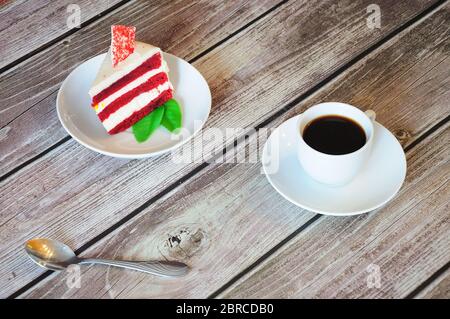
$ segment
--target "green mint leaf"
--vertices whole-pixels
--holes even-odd
[[[171,132],[173,132],[177,129],[181,128],[182,124],[182,114],[181,109],[178,102],[174,99],[170,99],[163,105],[165,110],[164,113],[161,123],[165,128]]]
[[[153,111],[137,122],[132,126],[132,130],[136,140],[140,143],[145,142],[156,129],[160,126],[162,119],[164,115],[165,107],[159,107]]]

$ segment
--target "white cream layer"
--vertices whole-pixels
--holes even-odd
[[[142,93],[132,100],[127,104],[123,106],[115,112],[110,115],[107,119],[102,122],[106,130],[110,131],[124,120],[131,116],[135,112],[140,110],[147,105],[152,101],[158,97],[163,91],[168,90],[171,86],[170,82],[165,82],[165,83],[150,91]]]
[[[98,108],[97,106],[96,110],[97,115],[99,113],[115,100],[133,89],[144,83],[149,79],[155,75],[162,72],[166,72],[166,68],[164,67],[165,63],[163,63],[163,64],[160,68],[152,70],[144,74],[116,92],[109,96],[105,99],[98,103]]]

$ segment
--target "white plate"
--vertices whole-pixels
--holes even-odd
[[[211,106],[211,94],[207,83],[200,73],[186,61],[170,54],[164,53],[164,57],[170,69],[169,77],[174,87],[174,98],[181,104],[183,115],[183,129],[187,130],[190,134],[180,134],[176,139],[163,127],[158,128],[146,142],[138,144],[130,130],[114,135],[109,135],[104,128],[91,106],[91,102],[88,92],[94,80],[104,58],[105,54],[97,56],[85,62],[72,71],[62,84],[57,97],[57,111],[60,121],[67,132],[79,143],[92,150],[106,155],[123,158],[144,158],[161,154],[173,150],[186,142],[201,129],[208,117]]]
[[[263,167],[270,184],[284,197],[291,202],[303,208],[320,214],[340,216],[354,215],[368,212],[378,208],[392,199],[402,186],[406,175],[406,161],[404,152],[397,140],[388,130],[378,123],[375,123],[374,142],[371,157],[357,177],[348,184],[340,187],[331,187],[317,182],[308,176],[302,168],[298,160],[296,151],[297,143],[297,129],[298,115],[281,124],[271,135],[265,145],[262,158]],[[279,167],[276,171],[268,164],[276,160],[273,156],[279,156]],[[277,138],[277,133],[280,139],[279,148],[272,148]],[[270,154],[270,149],[277,149],[276,154]]]

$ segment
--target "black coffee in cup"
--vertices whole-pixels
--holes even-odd
[[[365,145],[366,141],[366,135],[364,129],[357,123],[351,119],[337,115],[326,115],[313,120],[306,125],[303,131],[303,140],[312,148],[323,153],[333,155],[339,155],[348,154],[357,151]]]

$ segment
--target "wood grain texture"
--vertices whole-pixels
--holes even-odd
[[[291,241],[269,260],[258,267],[220,296],[227,298],[373,298],[400,298],[405,296],[417,286],[450,260],[448,248],[450,244],[450,209],[448,199],[450,195],[450,123],[447,124],[413,149],[407,156],[408,166],[408,174],[405,184],[397,197],[383,208],[369,214],[347,218],[324,217]],[[368,282],[375,266],[379,267],[380,287],[369,286]]]
[[[437,278],[418,294],[415,298],[419,299],[450,299],[450,269],[447,269],[444,273]]]
[[[71,30],[66,23],[73,11],[68,9],[69,5],[76,2],[69,0],[42,0],[38,1],[15,1],[6,5],[0,9],[0,38],[2,39],[0,50],[0,69],[20,58],[41,47],[50,41],[62,36]],[[106,10],[121,2],[121,0],[93,1],[84,0],[79,0],[75,3],[80,7],[80,23],[83,23],[100,14]]]
[[[160,191],[198,165],[174,165],[169,163],[169,157],[165,156],[149,161],[123,161],[94,154],[73,142],[69,142],[28,167],[3,183],[1,199],[5,202],[2,218],[2,236],[6,243],[14,242],[18,246],[10,246],[10,250],[4,250],[5,262],[1,277],[5,279],[5,294],[15,289],[42,272],[33,265],[24,266],[25,259],[17,258],[17,252],[21,247],[19,243],[32,236],[44,236],[58,238],[77,248],[87,241],[137,208]],[[208,80],[213,88],[216,105],[208,125],[223,127],[231,125],[244,127],[259,122],[265,113],[270,115],[276,111],[275,105],[280,105],[300,93],[337,68],[338,64],[327,70],[328,62],[343,63],[353,54],[357,54],[358,42],[360,48],[366,46],[368,32],[373,32],[365,27],[365,16],[358,17],[357,23],[349,18],[357,11],[363,10],[348,4],[336,7],[341,17],[337,20],[341,29],[353,27],[354,38],[338,37],[339,31],[334,25],[325,25],[324,34],[331,33],[330,38],[338,43],[320,42],[315,45],[318,34],[311,31],[321,28],[322,19],[314,18],[325,14],[329,6],[318,12],[311,8],[309,21],[316,21],[317,25],[309,28],[301,18],[309,11],[295,10],[294,3],[259,21],[252,30],[244,33],[214,52],[220,53],[220,59],[203,58],[196,64],[204,74],[208,72]],[[316,78],[319,71],[302,68],[302,64],[312,66],[305,54],[314,54],[322,49],[326,52],[334,49],[337,55],[331,60],[322,61],[320,78]],[[251,72],[255,63],[236,63],[249,46],[254,48],[252,60],[261,61],[268,56],[283,61],[281,70],[268,69],[274,60],[267,60],[268,65],[256,64],[257,68]],[[261,39],[271,33],[277,35],[286,30],[286,41],[292,44],[302,44],[301,48],[292,46],[290,51],[280,51],[278,46],[266,47],[268,43],[261,43]],[[388,32],[407,19],[416,14],[417,6],[401,7],[397,17],[391,10],[391,20],[386,19],[386,29],[382,32]],[[222,88],[236,87],[238,83],[247,84],[233,95],[233,99],[223,96],[218,101]],[[242,116],[235,107],[236,103],[242,105],[240,112],[245,108],[252,116]],[[306,32],[299,37],[297,30],[288,27],[306,27]],[[380,32],[370,40],[377,41],[384,33]],[[255,87],[256,78],[264,78],[265,87],[260,80]],[[348,42],[352,44],[350,52],[346,49]],[[216,74],[209,70],[214,68],[220,72]],[[292,11],[300,16],[292,17]],[[234,59],[227,61],[226,55]],[[302,83],[298,87],[292,83]],[[330,13],[334,18],[335,10]],[[224,69],[228,72],[225,78]],[[285,21],[290,23],[287,27]]]
[[[137,29],[137,39],[159,46],[164,50],[186,59],[191,59],[239,29],[280,2],[272,0],[256,1],[245,0],[224,2],[219,0],[213,1],[164,1],[159,1],[141,1],[130,3],[114,13],[105,17],[59,42],[53,46],[23,63],[0,78],[0,151],[0,176],[45,150],[67,135],[58,121],[55,106],[57,90],[64,78],[80,63],[107,50],[110,42],[110,25],[116,23],[135,25]],[[46,116],[34,116],[38,114],[46,114]]]
[[[366,25],[365,9],[370,0],[356,4],[352,1],[336,1],[331,7],[329,1],[310,3],[296,1],[282,7],[255,23],[248,29],[195,63],[210,84],[214,98],[213,110],[207,125],[211,127],[246,127],[255,125],[282,108],[284,104],[306,91],[361,51],[421,11],[428,2],[418,1],[390,6],[388,1],[383,4],[389,8],[382,30],[369,30]],[[222,148],[225,141],[214,141],[204,151],[205,157],[189,164],[172,164],[168,155],[144,161],[125,161],[98,155],[84,148],[73,141],[69,141],[1,183],[0,200],[4,208],[0,214],[0,236],[5,248],[2,252],[3,262],[0,269],[0,277],[3,295],[11,293],[40,274],[42,270],[29,263],[24,255],[17,255],[26,239],[37,236],[57,238],[67,243],[76,249],[126,216],[193,169],[217,147]],[[226,142],[230,142],[234,137],[230,136]]]
[[[192,266],[195,272],[177,283],[164,283],[158,279],[129,272],[125,274],[119,271],[90,268],[83,272],[84,289],[68,289],[64,282],[66,274],[55,275],[41,283],[23,297],[91,297],[95,296],[124,298],[129,297],[205,297],[232,278],[238,271],[246,268],[299,227],[312,215],[293,206],[276,194],[260,173],[260,164],[235,166],[210,166],[197,177],[168,195],[159,199],[141,214],[86,251],[85,256],[124,257],[140,259],[158,256],[183,260]],[[291,116],[300,112],[310,105],[322,101],[324,95],[330,99],[347,101],[351,97],[363,97],[369,90],[390,89],[393,74],[402,81],[415,75],[418,85],[424,82],[430,69],[434,69],[432,80],[426,80],[432,92],[438,91],[441,86],[442,73],[448,72],[447,68],[435,67],[442,59],[442,47],[446,45],[441,33],[448,29],[441,23],[446,14],[438,13],[404,33],[348,70],[329,85],[270,124],[276,126]],[[420,112],[422,105],[401,103],[419,98],[423,91],[405,88],[394,92],[400,96],[401,101],[388,113],[381,111],[392,102],[392,96],[386,94],[374,104],[363,104],[364,109],[370,106],[379,114],[378,119],[390,129],[405,128],[415,133],[404,145],[411,145],[423,132],[415,127],[427,127],[439,121],[448,111],[441,97],[434,99],[427,111]],[[428,55],[432,61],[423,64],[415,65],[419,53]],[[386,72],[385,61],[389,58],[403,62],[392,65],[390,72]],[[409,192],[395,208],[409,205]],[[401,116],[407,110],[420,115],[416,118],[408,118]],[[365,76],[369,71],[377,81],[374,88],[367,87],[371,84],[370,76]],[[423,158],[415,158],[414,163],[423,165]],[[412,52],[409,43],[416,43],[417,47]],[[420,173],[413,173],[416,179],[420,177]],[[437,113],[436,118],[427,113]],[[418,44],[417,38],[425,39]],[[344,88],[352,88],[351,93]],[[88,283],[96,283],[94,287]]]

